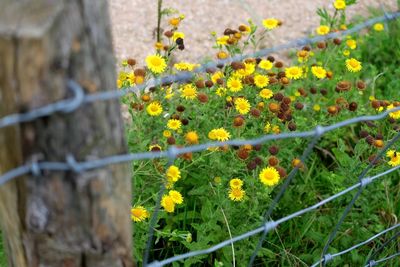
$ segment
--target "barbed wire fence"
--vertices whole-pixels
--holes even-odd
[[[166,186],[161,185],[155,210],[150,221],[149,236],[144,256],[144,266],[157,267],[193,257],[210,253],[241,240],[260,234],[262,235],[251,257],[248,265],[251,266],[268,233],[283,223],[314,210],[352,191],[357,189],[356,193],[345,209],[334,229],[330,234],[321,254],[320,260],[311,266],[324,265],[335,258],[354,250],[393,230],[398,230],[394,235],[380,246],[367,260],[367,266],[371,267],[399,256],[400,252],[395,253],[385,258],[374,260],[381,250],[400,235],[399,224],[394,225],[368,239],[340,252],[333,254],[327,252],[341,225],[366,186],[388,174],[395,172],[400,166],[394,167],[373,176],[366,176],[368,172],[394,143],[400,138],[399,132],[381,150],[358,177],[357,183],[334,195],[311,206],[276,220],[271,219],[272,212],[286,191],[293,178],[300,168],[296,166],[290,173],[273,200],[269,208],[264,215],[265,220],[260,227],[202,250],[193,251],[166,259],[149,263],[149,254],[152,244],[154,229],[160,208],[160,201]],[[79,162],[76,161],[74,155],[67,155],[65,162],[42,162],[34,161],[23,165],[0,175],[0,186],[9,181],[20,176],[30,174],[37,176],[43,171],[71,171],[79,173],[103,167],[108,165],[147,159],[168,158],[168,165],[172,165],[175,159],[180,155],[191,152],[199,152],[213,147],[251,145],[261,144],[269,141],[294,138],[312,138],[301,157],[301,162],[305,162],[320,138],[328,132],[356,123],[380,120],[386,118],[390,112],[400,111],[400,107],[389,110],[376,115],[356,117],[327,126],[317,126],[312,130],[307,131],[265,135],[258,138],[246,140],[232,140],[224,142],[212,142],[179,148],[174,146],[169,147],[167,151],[134,153],[115,155],[103,158]],[[212,68],[235,61],[253,57],[262,57],[281,50],[293,48],[354,33],[380,22],[385,22],[400,17],[400,12],[390,13],[385,12],[384,16],[373,18],[355,26],[348,30],[315,37],[298,39],[288,43],[261,50],[256,52],[227,59],[206,63],[197,68],[192,72],[181,72],[175,75],[171,75],[149,80],[143,84],[122,90],[116,90],[86,95],[80,85],[71,80],[67,82],[67,88],[72,92],[73,97],[24,113],[12,114],[0,119],[0,129],[14,125],[30,121],[57,113],[69,113],[75,111],[82,105],[119,98],[129,93],[133,93],[153,87],[173,82],[184,82],[192,79],[196,73],[200,73]]]

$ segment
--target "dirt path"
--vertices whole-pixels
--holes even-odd
[[[185,50],[179,56],[188,61],[196,62],[208,55],[214,55],[215,51],[211,49],[212,45],[210,34],[214,30],[220,35],[226,27],[236,28],[240,23],[246,23],[249,18],[260,25],[260,20],[269,17],[274,17],[283,21],[283,26],[273,32],[267,41],[269,45],[283,43],[296,38],[302,37],[314,30],[320,21],[316,14],[317,7],[326,6],[331,9],[333,0],[206,0],[164,0],[164,7],[171,7],[176,9],[186,16],[180,29],[185,33]],[[109,0],[113,37],[116,56],[119,61],[128,57],[136,58],[142,65],[145,57],[149,54],[154,52],[155,39],[153,34],[156,24],[157,0],[142,1],[136,0]],[[348,8],[349,15],[361,14],[368,15],[368,7],[379,7],[382,2],[388,12],[396,9],[396,0],[359,0],[357,5]]]

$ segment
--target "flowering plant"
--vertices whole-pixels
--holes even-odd
[[[182,83],[165,84],[126,96],[123,101],[129,108],[133,123],[128,126],[128,141],[132,152],[165,150],[170,146],[188,146],[211,141],[224,141],[232,139],[249,139],[272,133],[277,134],[288,131],[306,131],[318,125],[328,125],[353,117],[366,114],[374,114],[400,106],[400,101],[376,100],[373,80],[363,74],[367,62],[363,62],[358,47],[363,38],[356,35],[319,42],[314,45],[307,45],[297,50],[290,65],[271,55],[264,58],[248,58],[242,61],[234,61],[207,69],[205,73],[196,72],[192,80]],[[306,163],[299,159],[308,141],[301,139],[277,140],[266,144],[254,145],[213,147],[201,152],[183,154],[167,167],[164,159],[135,162],[133,173],[134,197],[131,215],[135,225],[135,258],[140,260],[147,238],[148,219],[157,202],[157,194],[162,183],[166,189],[160,203],[162,210],[155,226],[156,239],[153,254],[157,257],[167,257],[177,253],[203,248],[242,233],[260,225],[263,220],[262,215],[271,202],[271,195],[276,194],[276,188],[293,168],[299,168],[300,176],[296,183],[308,184],[313,175],[320,177],[319,183],[329,183],[328,190],[320,189],[315,192],[326,194],[343,188],[344,179],[367,165],[384,146],[386,139],[392,138],[397,129],[390,124],[400,118],[400,111],[390,112],[388,120],[354,126],[324,135],[315,153]],[[193,72],[200,65],[182,61],[171,65],[174,54],[185,48],[185,34],[178,30],[185,16],[172,14],[169,23],[170,27],[155,45],[156,52],[146,58],[146,67],[139,67],[134,59],[125,60],[117,82],[119,88],[125,88],[145,83],[149,79],[184,71]],[[226,28],[220,36],[212,32],[216,58],[222,60],[242,55],[251,48],[256,49],[269,32],[282,25],[280,20],[268,17],[259,27],[251,21],[234,29]],[[315,30],[315,35],[325,35],[335,31],[342,31],[353,25],[346,20],[346,8],[356,1],[335,0],[333,4],[335,10],[332,16],[326,9],[318,9],[322,24]],[[213,264],[219,262],[232,263],[232,255],[239,264],[247,262],[255,241],[248,240],[234,252],[228,247],[210,258],[206,256],[189,259],[184,264]],[[400,165],[400,155],[393,149],[387,152],[387,163],[377,162],[376,171]],[[260,262],[274,262],[272,249],[261,249]],[[307,190],[298,185],[293,185],[298,190],[287,195],[300,201]],[[383,24],[375,24],[371,30],[371,34],[381,34],[384,28]],[[293,200],[283,198],[283,202]]]

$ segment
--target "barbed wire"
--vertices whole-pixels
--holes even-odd
[[[184,82],[192,79],[196,73],[201,73],[210,68],[216,68],[220,65],[255,57],[262,57],[272,53],[287,49],[294,48],[318,42],[351,34],[373,25],[379,22],[392,20],[400,17],[400,12],[387,13],[383,16],[372,18],[362,23],[355,25],[353,28],[343,31],[334,32],[326,35],[296,39],[286,43],[269,48],[262,49],[255,52],[205,63],[196,68],[191,72],[179,72],[174,75],[168,75],[150,79],[142,84],[120,90],[114,90],[85,95],[80,85],[73,81],[67,81],[67,87],[74,92],[74,97],[70,99],[58,101],[57,103],[51,104],[41,108],[32,110],[26,113],[20,113],[8,115],[0,119],[0,129],[5,127],[29,121],[58,112],[68,113],[74,111],[82,105],[99,101],[104,101],[121,98],[129,93],[141,91],[147,88],[175,82]]]
[[[313,137],[301,158],[301,162],[305,162],[320,137],[327,132],[355,123],[384,119],[391,112],[400,111],[400,106],[377,115],[363,116],[357,117],[326,126],[317,126],[312,130],[308,131],[265,135],[258,138],[247,140],[238,139],[222,142],[212,142],[180,148],[171,145],[167,151],[134,153],[111,156],[99,159],[77,162],[73,155],[67,155],[65,162],[36,162],[28,163],[5,173],[0,176],[0,185],[20,176],[30,174],[37,176],[43,171],[72,171],[78,173],[104,167],[108,165],[139,160],[161,158],[168,158],[169,166],[181,154],[204,151],[209,148],[228,145],[233,146],[239,146],[247,144],[255,145],[264,143],[268,141],[292,138],[302,138]],[[120,98],[129,93],[168,83],[188,81],[193,78],[195,74],[203,72],[210,68],[214,68],[220,65],[253,57],[261,57],[285,49],[293,48],[357,32],[378,22],[392,20],[400,16],[400,12],[390,13],[385,12],[385,16],[373,18],[359,24],[348,30],[310,38],[303,38],[270,48],[260,50],[249,54],[236,56],[232,58],[205,63],[191,72],[180,72],[175,75],[170,75],[151,79],[143,84],[121,90],[109,91],[86,95],[80,85],[73,81],[67,81],[67,87],[73,94],[72,98],[67,99],[24,113],[11,114],[0,119],[0,129],[17,124],[27,122],[59,112],[68,113],[74,111],[84,104]],[[349,192],[358,188],[357,192],[347,207],[324,247],[319,263],[325,264],[334,257],[347,253],[350,249],[334,254],[327,254],[328,249],[344,219],[363,190],[368,184],[385,175],[398,170],[400,166],[392,168],[386,171],[371,177],[364,177],[367,173],[385,152],[400,136],[400,132],[387,144],[361,174],[358,178],[358,183],[314,205],[296,212],[274,221],[270,219],[273,210],[286,190],[298,170],[298,166],[293,169],[277,194],[268,210],[264,215],[265,221],[260,227],[243,234],[224,241],[207,249],[190,252],[147,264],[155,225],[160,207],[161,198],[165,188],[164,183],[159,191],[157,205],[150,221],[149,237],[144,255],[144,265],[151,266],[160,266],[180,260],[213,252],[223,247],[260,233],[263,234],[250,260],[249,265],[253,262],[268,232],[287,221],[316,209],[325,204]],[[386,258],[376,261],[371,258],[367,266],[374,266],[379,263],[397,257],[399,252]],[[393,229],[392,227],[375,236],[375,238]],[[364,242],[349,248],[353,250],[364,244]]]
[[[371,267],[375,266],[379,263],[381,263],[392,259],[396,257],[400,256],[400,252],[398,252],[394,254],[385,258],[375,261],[371,261],[366,265],[364,266],[367,267]]]
[[[262,226],[238,236],[224,241],[207,249],[194,251],[179,255],[160,261],[155,261],[147,265],[149,267],[160,267],[170,263],[182,260],[191,257],[193,257],[210,253],[236,242],[250,237],[263,232],[268,232],[274,229],[281,224],[294,218],[307,213],[316,209],[346,194],[355,189],[360,187],[364,187],[373,182],[381,177],[400,169],[400,166],[390,168],[390,169],[386,171],[371,177],[362,178],[363,180],[332,196],[315,204],[314,205],[298,211],[275,221],[271,220],[266,223]]]
[[[347,249],[337,253],[331,254],[326,254],[323,260],[324,262],[328,262],[339,256],[340,256],[356,249],[372,241],[386,233],[393,230],[394,229],[398,228],[400,226],[400,222],[399,224],[397,224],[384,230],[368,239],[353,246]],[[315,267],[319,265],[322,261],[320,260],[312,265],[311,267]],[[368,260],[368,262],[372,262],[372,260]]]

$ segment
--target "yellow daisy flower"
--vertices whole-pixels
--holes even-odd
[[[191,84],[185,84],[181,90],[181,97],[187,99],[191,99],[191,100],[195,99],[197,95],[197,91],[196,87]]]
[[[330,31],[330,27],[325,25],[323,25],[319,26],[316,30],[317,34],[320,35],[327,35]]]
[[[317,66],[313,66],[311,69],[314,76],[320,79],[322,79],[326,78],[326,73],[327,73],[325,69],[323,67]]]
[[[186,132],[185,138],[186,142],[190,144],[198,144],[198,139],[199,139],[198,135],[195,131],[191,131],[187,133]]]
[[[167,180],[170,182],[177,182],[181,177],[181,173],[178,167],[174,165],[172,165],[167,169],[166,174]]]
[[[170,119],[169,121],[168,119],[167,126],[168,128],[172,130],[176,130],[180,129],[182,124],[180,120],[174,119]]]
[[[374,23],[373,29],[378,32],[383,31],[384,29],[384,25],[381,23],[376,23],[375,25]]]
[[[235,178],[233,179],[231,179],[229,183],[231,188],[233,188],[240,189],[243,185],[243,181],[241,179]]]
[[[175,204],[174,200],[171,196],[167,195],[162,196],[161,205],[163,207],[166,212],[170,213],[174,212],[175,208]]]
[[[254,76],[254,82],[257,87],[262,88],[266,87],[269,83],[269,78],[267,76],[263,75],[260,75],[258,74]]]
[[[147,113],[152,116],[157,116],[161,114],[163,110],[163,109],[160,103],[158,102],[151,102],[146,108]]]
[[[258,65],[261,69],[268,70],[272,69],[273,65],[273,63],[268,60],[264,59],[263,60],[262,59]]]
[[[359,72],[362,68],[361,62],[355,59],[356,58],[351,58],[346,60],[346,65],[347,69],[351,72]]]
[[[229,36],[225,35],[216,39],[218,40],[216,41],[218,45],[227,45],[227,42],[229,38]]]
[[[235,109],[241,114],[247,114],[250,110],[251,105],[250,104],[248,100],[244,98],[237,98],[235,101]]]
[[[147,218],[149,217],[149,212],[142,206],[136,206],[132,208],[131,209],[131,219],[135,222],[139,222],[143,221]]]
[[[317,112],[321,110],[321,109],[320,105],[316,104],[313,106],[313,110]]]
[[[267,18],[269,19],[264,19],[262,22],[263,25],[266,29],[271,30],[277,27],[279,23],[279,21],[277,19],[273,18]]]
[[[167,66],[165,59],[159,55],[155,54],[157,55],[150,55],[146,57],[146,62],[147,66],[150,70],[151,71],[156,74],[160,74],[160,73],[164,72]]]
[[[346,40],[346,44],[349,48],[353,50],[357,48],[357,44],[356,40],[352,39],[348,39],[350,40]]]
[[[228,90],[224,87],[221,87],[217,88],[217,89],[215,93],[219,96],[221,97],[225,95],[227,91]]]
[[[285,73],[287,78],[296,80],[301,78],[303,74],[303,70],[300,67],[294,66],[285,69]]]
[[[215,72],[211,77],[211,80],[214,84],[217,83],[217,80],[223,78],[224,76],[224,74],[220,71]]]
[[[267,99],[269,99],[273,97],[273,92],[269,89],[262,89],[259,94],[262,98]]]
[[[243,87],[242,84],[241,80],[236,78],[231,77],[231,78],[228,79],[227,86],[230,91],[235,92],[241,91]]]
[[[183,202],[183,198],[180,192],[179,192],[175,190],[171,190],[168,195],[170,196],[175,204],[182,204]]]
[[[400,110],[396,111],[394,111],[389,113],[389,117],[393,118],[394,119],[400,119]],[[390,110],[395,108],[393,104],[391,104],[387,106],[387,110]]]
[[[243,200],[244,200],[245,195],[245,191],[243,189],[239,188],[231,188],[229,191],[229,195],[228,195],[231,200],[239,202]]]
[[[172,135],[172,133],[170,131],[166,130],[163,131],[163,136],[167,138],[171,137]]]
[[[174,32],[172,37],[173,39],[173,41],[175,41],[179,38],[183,39],[185,38],[185,34],[182,32]]]
[[[346,7],[346,2],[343,0],[336,0],[333,5],[334,5],[335,9],[340,10],[344,10]]]
[[[225,141],[229,140],[230,136],[230,133],[223,128],[217,128],[219,129],[214,129],[209,132],[208,137],[212,140],[217,140],[222,142]]]
[[[267,167],[262,170],[259,175],[259,178],[262,183],[268,186],[273,186],[277,184],[279,182],[280,178],[279,172],[273,167]]]

